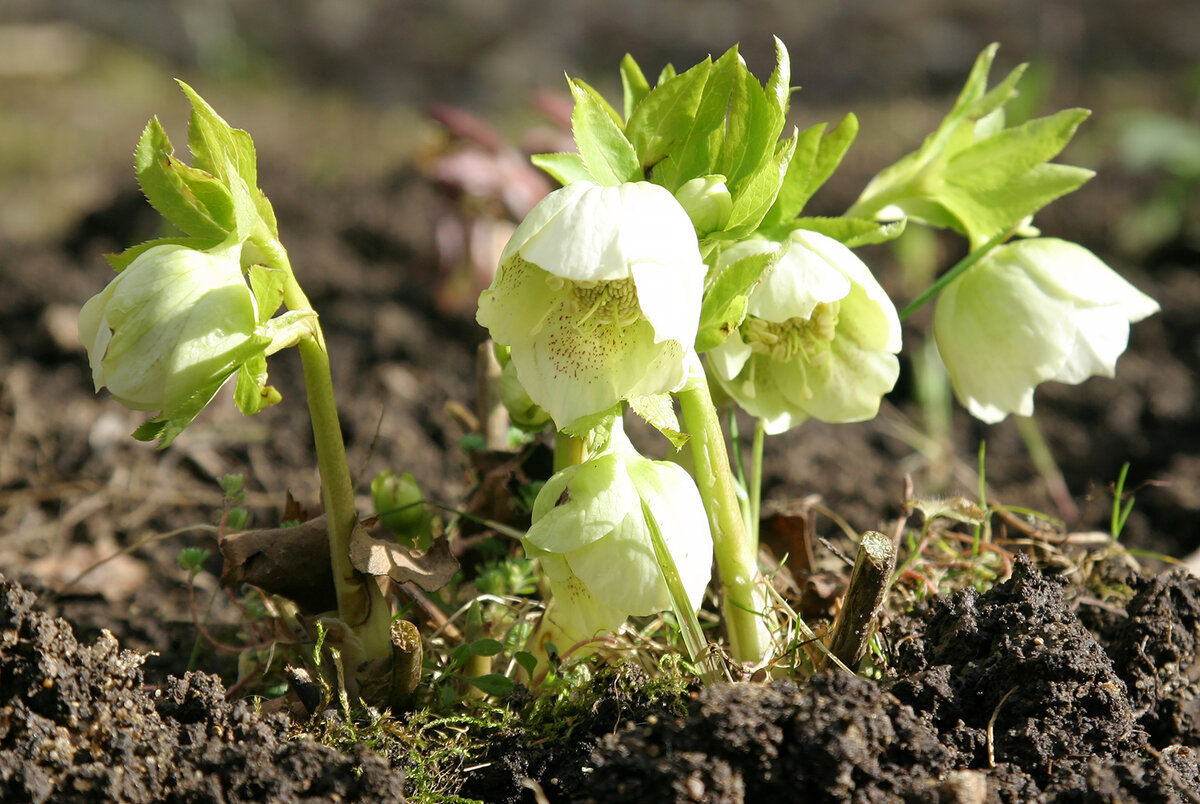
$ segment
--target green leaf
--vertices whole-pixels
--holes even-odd
[[[146,125],[135,152],[135,172],[143,192],[153,207],[169,221],[189,236],[220,241],[226,237],[234,226],[232,201],[229,191],[214,177],[202,171],[187,166],[173,156],[173,146],[158,120],[154,118]]]
[[[248,272],[249,284],[256,301],[258,312],[258,323],[264,322],[271,318],[282,305],[283,301],[283,289],[287,278],[282,271],[270,268],[260,264],[255,263],[250,265]]]
[[[787,223],[798,216],[808,201],[829,178],[840,164],[858,132],[858,119],[852,114],[847,114],[834,130],[825,133],[826,123],[814,125],[799,135],[795,150],[775,203],[764,220],[764,225],[770,226]]]
[[[227,183],[233,175],[241,176],[249,187],[257,187],[256,155],[252,139],[246,131],[232,128],[197,92],[184,82],[177,81],[194,108],[189,123],[188,139],[194,167],[207,172]]]
[[[676,450],[682,449],[689,439],[689,435],[681,431],[670,394],[660,394],[628,397],[628,402],[633,412],[656,429],[669,440]]]
[[[965,111],[965,115],[968,119],[980,120],[1002,109],[1011,100],[1016,96],[1016,87],[1028,67],[1028,63],[1022,63],[1013,69],[1003,80],[981,98],[970,105]]]
[[[724,140],[726,119],[734,87],[740,83],[739,72],[746,72],[735,47],[731,48],[711,65],[700,101],[690,127],[677,149],[672,149],[673,175],[665,186],[673,192],[686,181],[707,174],[722,173],[728,177],[723,171],[715,169]],[[656,173],[656,183],[660,183]]]
[[[141,441],[158,440],[157,448],[164,449],[169,446],[207,405],[228,379],[231,374],[218,380],[207,387],[199,390],[169,411],[164,411],[145,422],[134,431],[131,437]]]
[[[615,110],[593,89],[581,80],[575,79],[569,82],[575,103],[572,115],[572,130],[579,152],[591,175],[602,185],[618,185],[625,182],[636,181],[642,179],[642,170],[634,147],[626,137]]]
[[[703,352],[723,342],[734,327],[738,326],[744,318],[747,302],[747,295],[770,265],[774,263],[786,248],[785,243],[762,240],[753,240],[737,245],[739,256],[723,266],[720,261],[707,285],[703,299],[695,351]]]
[[[531,679],[537,666],[537,658],[531,653],[524,651],[519,651],[513,656],[517,663],[525,672]]]
[[[947,210],[957,218],[960,230],[968,235],[973,249],[980,246],[990,238],[1014,226],[1052,201],[1077,189],[1094,175],[1093,171],[1077,167],[1055,164],[1043,164],[1035,167],[1016,179],[997,188],[963,188],[947,185],[938,193],[938,198]]]
[[[118,274],[129,266],[136,258],[146,251],[161,245],[178,245],[197,250],[207,250],[221,244],[225,238],[218,240],[208,238],[190,237],[168,237],[147,241],[128,248],[117,254],[104,254],[105,259]]]
[[[620,70],[623,92],[623,102],[624,120],[628,121],[637,107],[650,92],[650,86],[641,69],[631,54],[627,53],[622,60]]]
[[[235,392],[235,404],[244,415],[252,415],[281,401],[283,396],[273,387],[265,384],[268,376],[266,354],[259,354],[240,366],[238,370]]]
[[[461,677],[464,681],[491,696],[501,697],[512,692],[515,687],[515,681],[501,674],[492,673],[473,677]]]
[[[532,164],[547,173],[562,185],[579,180],[595,181],[582,157],[575,153],[546,153],[531,156]]]
[[[707,59],[684,73],[662,82],[647,94],[627,118],[625,131],[636,152],[640,165],[645,169],[655,168],[668,154],[675,152],[691,131],[712,67],[711,62]],[[656,170],[654,176],[656,182],[666,186],[660,172]]]
[[[948,161],[945,174],[947,182],[964,188],[987,189],[997,188],[1057,155],[1071,139],[1078,127],[1091,113],[1085,109],[1067,109],[1052,115],[1029,121],[1019,126],[1008,128],[982,139],[956,154]]]
[[[724,231],[713,236],[725,239],[739,239],[748,235],[757,229],[776,199],[797,143],[798,133],[780,145],[777,155],[762,165],[759,170],[744,183],[740,192],[734,196],[733,207]]]
[[[849,248],[886,242],[898,237],[905,229],[907,219],[882,223],[874,220],[840,217],[808,217],[795,220],[789,229],[801,229],[819,232],[840,241]],[[772,231],[771,236],[775,240],[777,233]],[[785,235],[777,239],[784,239]]]
[[[783,124],[786,117],[789,105],[791,89],[790,82],[790,58],[784,43],[776,35],[774,39],[776,54],[776,66],[768,80],[765,89],[765,95],[773,116],[773,125],[778,131],[782,131]]]
[[[807,194],[804,198],[804,204],[825,183],[841,163],[857,135],[859,128],[858,118],[851,113],[846,115],[836,127],[821,138],[818,151],[806,189]]]
[[[228,187],[234,199],[235,214],[242,239],[262,234],[258,229],[259,221],[264,227],[268,236],[278,239],[277,222],[270,202],[258,187],[256,150],[251,135],[243,130],[233,128],[197,93],[186,83],[177,81],[191,102],[193,110],[189,123],[188,140],[193,156],[193,166],[214,176]],[[249,207],[255,211],[255,217],[245,214],[239,201],[239,182],[245,187]]]

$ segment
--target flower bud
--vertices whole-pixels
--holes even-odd
[[[518,227],[504,250],[495,280],[481,296],[477,318],[497,343],[510,347],[518,379],[534,403],[547,411],[561,430],[582,417],[606,411],[625,398],[671,392],[681,387],[687,375],[683,359],[694,344],[706,271],[690,219],[671,194],[662,187],[642,182],[603,187],[583,181],[569,184],[545,197]]]
[[[698,236],[702,237],[711,232],[722,230],[728,223],[733,207],[732,198],[725,182],[725,177],[718,174],[699,177],[685,182],[675,193],[675,198],[687,213],[692,222]]]
[[[263,348],[256,334],[256,303],[240,269],[240,246],[204,252],[177,245],[159,245],[147,249],[114,278],[104,290],[85,303],[79,315],[79,335],[88,352],[95,389],[108,388],[115,399],[133,410],[170,410],[226,381],[245,361]]]
[[[940,292],[934,316],[934,336],[958,398],[977,419],[994,424],[1012,413],[1028,417],[1033,411],[1034,388],[1046,380],[1078,385],[1090,376],[1114,376],[1116,362],[1127,346],[1130,325],[1160,310],[1157,303],[1128,283],[1092,253],[1078,244],[1052,238],[1033,238],[998,246]]]

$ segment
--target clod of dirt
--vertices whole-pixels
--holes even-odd
[[[283,717],[259,715],[246,701],[227,702],[220,679],[199,672],[169,679],[164,689],[151,693],[142,687],[141,655],[120,649],[115,638],[106,633],[91,645],[79,645],[68,623],[34,610],[34,596],[0,574],[0,800],[7,802],[221,802],[312,802],[345,801],[403,802],[403,777],[378,756],[362,749],[349,756],[307,739],[288,739]]]
[[[1130,700],[1139,724],[1154,747],[1162,749],[1176,743],[1200,745],[1200,581],[1186,572],[1175,572],[1147,577],[1133,576],[1126,581],[1136,592],[1126,607],[1127,618],[1118,624],[1107,647],[1117,672],[1125,682]]]
[[[923,605],[888,629],[894,652],[891,678],[883,684],[835,671],[818,675],[801,687],[790,681],[710,687],[694,700],[686,716],[626,728],[605,738],[592,755],[591,779],[583,799],[592,802],[646,801],[665,802],[912,802],[1034,804],[1041,802],[1200,802],[1200,763],[1194,749],[1196,649],[1200,644],[1196,581],[1177,576],[1127,581],[1138,591],[1109,645],[1117,663],[1066,602],[1061,584],[1042,576],[1027,559],[1019,556],[1012,578],[982,595],[970,589]],[[1146,730],[1157,727],[1165,742],[1150,742]],[[1136,688],[1132,706],[1125,678]],[[1174,693],[1170,701],[1156,697],[1159,691]]]
[[[687,716],[623,730],[605,738],[593,754],[594,778],[582,800],[593,802],[645,801],[664,802],[881,802],[937,800],[939,777],[951,768],[952,753],[938,741],[936,733],[907,707],[869,680],[836,670],[816,676],[802,687],[786,679],[768,685],[748,684],[718,685],[702,690]]]
[[[1067,800],[1112,801],[1183,801],[1184,791],[1200,790],[1200,770],[1194,750],[1176,745],[1160,752],[1150,745],[1140,717],[1153,710],[1153,694],[1135,712],[1126,686],[1111,657],[1065,601],[1062,585],[1041,575],[1027,558],[1019,555],[1012,578],[981,596],[970,588],[922,607],[890,628],[890,639],[896,650],[891,671],[899,676],[889,690],[914,708],[957,754],[957,766],[997,770],[990,780],[991,794],[1010,802]],[[1130,629],[1154,627],[1135,614]],[[1195,609],[1183,608],[1193,627]]]

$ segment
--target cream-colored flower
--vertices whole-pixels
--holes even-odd
[[[934,316],[934,332],[941,356],[950,374],[958,398],[975,417],[989,423],[1000,421],[1009,414],[1032,415],[1035,386],[1049,380],[1077,385],[1092,376],[1114,376],[1116,361],[1127,346],[1130,325],[1160,310],[1156,302],[1132,286],[1087,249],[1074,243],[1052,238],[1034,238],[998,246],[940,292]]]
[[[533,402],[547,411],[561,430],[584,416],[606,411],[626,398],[676,391],[685,380],[684,358],[694,343],[706,270],[691,221],[672,195],[662,187],[643,182],[606,186],[576,181],[548,195],[526,217],[505,248],[495,280],[481,296],[477,318],[497,343],[509,346],[519,380]]]
[[[901,345],[900,323],[894,305],[862,261],[840,242],[814,231],[794,231],[785,253],[765,274],[749,296],[746,318],[724,343],[708,352],[711,368],[721,386],[745,411],[762,420],[768,433],[780,433],[810,417],[832,423],[871,419],[877,412],[882,396],[893,388],[899,372],[897,354]],[[775,250],[779,244],[748,240],[721,256],[723,261],[735,261],[754,251]]]
[[[177,245],[160,245],[147,249],[114,278],[104,290],[85,303],[79,315],[79,335],[88,352],[96,391],[106,386],[117,401],[134,410],[170,410],[226,381],[248,358],[264,350],[263,339],[256,337],[256,302],[240,268],[240,245],[204,252]]]
[[[689,474],[676,463],[653,461],[636,454],[621,435],[624,446],[555,474],[540,491],[534,505],[533,522],[523,541],[528,554],[538,558],[550,582],[553,599],[552,625],[574,644],[617,629],[630,617],[671,610],[671,598],[657,560],[642,505],[643,499],[652,513],[693,608],[698,609],[711,575],[713,544],[706,513],[697,488]]]

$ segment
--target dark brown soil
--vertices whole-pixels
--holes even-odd
[[[1200,714],[1200,581],[1179,573],[1149,577],[1114,569],[1107,582],[1124,584],[1132,595],[1122,608],[1108,603],[1089,631],[1075,609],[1097,605],[1090,595],[1068,601],[1062,584],[1019,557],[1012,578],[982,595],[971,589],[920,606],[887,630],[893,661],[883,682],[830,670],[801,685],[790,680],[716,685],[699,691],[683,716],[638,697],[602,702],[565,743],[528,746],[518,733],[491,735],[489,751],[461,779],[460,795],[491,802],[526,802],[537,788],[552,801],[619,802],[1021,802],[1195,802],[1200,794],[1200,757],[1195,750]],[[168,680],[160,689],[144,686],[141,655],[121,649],[109,633],[87,646],[77,642],[68,624],[33,609],[35,597],[15,584],[0,578],[0,793],[4,801],[403,802],[404,773],[363,747],[347,755],[304,738],[288,738],[285,718],[258,714],[245,700],[228,702],[220,679],[199,672]]]

